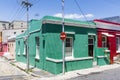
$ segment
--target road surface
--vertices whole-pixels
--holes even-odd
[[[79,74],[81,76],[74,78],[68,80],[120,80],[120,66],[119,68],[115,68],[115,69],[108,70],[101,72],[92,73],[87,75],[83,75]]]

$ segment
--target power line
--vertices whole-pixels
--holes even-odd
[[[22,8],[20,5],[18,9],[15,10],[17,10],[13,15],[11,18],[11,20],[13,20],[18,17],[21,17],[22,12],[23,14],[24,9],[23,5]]]
[[[78,0],[74,0],[81,13],[87,22],[90,27],[89,20],[88,22],[87,18],[81,8],[78,2],[76,1]]]

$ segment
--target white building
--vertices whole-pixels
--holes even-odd
[[[3,29],[2,34],[2,40],[3,38],[2,42],[4,43],[7,43],[9,37],[16,36],[24,32],[27,28],[27,23],[24,21],[14,21],[8,25],[10,26],[5,29]]]

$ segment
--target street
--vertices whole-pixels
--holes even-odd
[[[13,65],[8,62],[9,61],[4,58],[4,57],[0,57],[0,80],[31,80],[32,78],[33,77],[29,75],[23,71],[19,69]]]
[[[75,78],[69,79],[70,80],[120,80],[120,67],[118,68],[113,69],[100,72],[97,72],[86,75],[84,75],[78,74],[81,75]]]

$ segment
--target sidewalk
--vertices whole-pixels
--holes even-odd
[[[77,70],[67,72],[64,74],[60,73],[62,74],[54,75],[46,71],[36,68],[35,68],[32,66],[30,66],[31,72],[29,72],[29,74],[37,78],[34,80],[66,80],[71,78],[75,78],[76,77],[90,74],[94,73],[98,73],[106,70],[114,69],[120,67],[120,63],[116,64],[102,66],[97,66],[92,68]],[[21,62],[18,62],[14,60],[12,60],[7,57],[5,58],[8,59],[10,63],[17,67],[26,72],[26,64]]]
[[[57,75],[54,75],[46,71],[36,68],[31,67],[33,68],[32,71],[33,72],[30,72],[31,75],[37,77],[38,79],[39,80],[65,80],[76,77],[84,75],[92,74],[93,73],[97,73],[107,70],[114,69],[120,67],[120,64],[112,64],[112,65],[98,66],[91,68],[79,70],[71,71],[67,72],[63,75],[62,73]],[[21,69],[25,71],[26,67],[25,69],[26,65],[26,64],[19,62],[15,62],[14,64]]]

